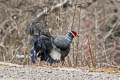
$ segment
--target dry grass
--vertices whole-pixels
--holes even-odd
[[[119,60],[120,60],[120,30],[120,17],[119,19],[120,9],[119,11],[120,5],[119,7],[120,2],[116,0],[78,0],[76,1],[70,0],[70,5],[65,6],[51,13],[47,13],[47,15],[42,17],[40,21],[41,23],[46,25],[51,32],[51,34],[64,34],[68,31],[72,30],[76,30],[78,33],[80,37],[79,38],[75,38],[71,46],[71,50],[69,55],[66,59],[66,61],[65,65],[67,66],[78,67],[82,66],[95,67],[108,67],[119,66],[120,64]],[[0,0],[0,56],[0,60],[3,61],[21,64],[23,64],[23,63],[25,59],[17,59],[15,54],[19,54],[24,55],[24,50],[23,46],[27,46],[27,48],[26,57],[30,56],[29,55],[30,46],[28,45],[27,36],[25,33],[25,30],[27,22],[34,18],[36,14],[40,13],[42,9],[44,9],[56,4],[57,3],[61,2],[61,0],[51,1],[53,0],[4,0]]]

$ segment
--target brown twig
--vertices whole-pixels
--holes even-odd
[[[88,47],[89,55],[91,59],[92,67],[95,67],[96,69],[96,65],[94,57],[92,53],[91,44],[90,46],[89,36],[88,39]]]

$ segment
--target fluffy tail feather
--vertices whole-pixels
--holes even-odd
[[[37,38],[35,42],[34,43],[33,50],[31,52],[31,57],[32,63],[35,63],[35,57],[39,57],[41,61],[47,61],[48,57],[49,59],[49,54],[52,48],[52,46],[51,39],[48,37],[42,35],[40,36],[35,37]]]

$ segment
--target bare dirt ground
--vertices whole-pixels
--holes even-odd
[[[115,74],[106,72],[90,72],[86,69],[80,68],[79,69],[73,68],[51,68],[53,69],[49,68],[45,68],[33,66],[28,66],[22,67],[24,66],[16,65],[7,63],[5,64],[0,64],[0,80],[120,80],[120,76],[119,74]]]

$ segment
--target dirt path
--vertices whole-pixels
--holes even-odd
[[[1,65],[3,66],[0,65],[0,80],[120,80],[120,75],[116,74],[109,73],[105,72],[89,72],[88,70],[82,69],[64,68],[52,68],[54,69],[47,68],[43,68],[32,66],[33,67],[29,66],[24,67],[20,66],[13,66],[3,65],[5,66]]]

